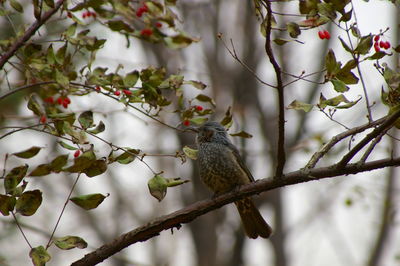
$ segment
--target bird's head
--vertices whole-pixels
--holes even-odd
[[[229,141],[227,137],[227,133],[225,129],[220,123],[216,122],[206,122],[201,126],[196,129],[197,133],[197,141],[198,143],[209,142],[219,142],[224,143],[227,141]]]

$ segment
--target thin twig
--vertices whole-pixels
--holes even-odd
[[[267,0],[268,1],[261,1],[266,4],[267,14],[266,36],[265,45],[265,50],[275,71],[277,82],[276,88],[278,93],[278,106],[279,112],[278,116],[279,120],[278,125],[278,143],[277,160],[277,164],[276,168],[275,175],[278,179],[283,174],[283,170],[285,163],[286,159],[285,150],[285,113],[284,94],[284,90],[282,78],[282,71],[278,63],[275,58],[271,45],[271,33],[272,17],[272,13],[271,2]]]
[[[65,210],[67,205],[69,202],[70,198],[77,183],[81,174],[82,173],[79,173],[75,181],[72,186],[67,198],[65,202],[58,218],[54,228],[52,232],[48,242],[46,246],[46,251],[50,246],[56,230],[58,226],[62,216]]]
[[[361,163],[365,163],[367,159],[377,144],[381,141],[382,137],[386,134],[389,129],[390,131],[390,128],[387,128],[376,137],[372,142],[359,161]]]
[[[54,8],[51,9],[45,13],[43,15],[40,19],[41,20],[36,20],[25,32],[19,39],[14,42],[12,46],[8,49],[8,51],[3,54],[0,59],[0,69],[3,69],[4,64],[15,54],[17,50],[23,46],[36,32],[53,14],[57,12],[60,7],[61,7],[65,0],[60,0],[55,4]]]
[[[11,212],[12,214],[14,219],[17,226],[24,238],[26,242],[30,248],[31,250],[32,248],[32,246],[26,236],[17,219],[14,212],[12,210]]]
[[[43,81],[45,82],[40,82],[32,84],[28,84],[17,88],[9,92],[4,94],[5,95],[0,96],[0,100],[2,100],[7,97],[13,94],[22,90],[38,86],[52,84],[57,82],[54,81]]]

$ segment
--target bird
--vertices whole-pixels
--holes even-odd
[[[238,187],[255,181],[251,173],[245,164],[238,150],[230,140],[224,127],[219,122],[206,122],[195,130],[197,133],[196,141],[198,150],[197,157],[200,177],[203,183],[216,195],[231,191]],[[264,219],[250,197],[247,197],[234,202],[239,213],[246,235],[250,238],[255,239],[258,237],[269,238],[272,233],[272,229]]]

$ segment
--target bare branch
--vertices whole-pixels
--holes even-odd
[[[301,170],[289,173],[279,178],[265,178],[241,187],[237,190],[221,195],[214,199],[210,199],[197,202],[170,214],[155,219],[147,224],[133,230],[120,236],[92,252],[87,254],[82,258],[71,264],[72,266],[95,265],[101,262],[125,248],[135,243],[145,241],[155,236],[159,235],[162,231],[176,228],[180,228],[182,223],[188,223],[200,216],[239,199],[284,186],[291,185],[343,175],[355,174],[359,173],[387,167],[400,165],[400,157],[398,158],[389,158],[370,162],[363,164],[349,164],[342,168],[336,168],[331,166],[314,169],[307,171]]]

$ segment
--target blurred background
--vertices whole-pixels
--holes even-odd
[[[251,240],[245,237],[235,207],[230,205],[202,216],[177,230],[164,232],[146,242],[133,245],[99,265],[220,266],[245,265],[249,266],[376,265],[400,265],[398,201],[399,202],[398,170],[393,168],[352,176],[346,176],[281,188],[254,197],[264,217],[273,226],[274,234],[270,239]],[[212,120],[221,121],[228,107],[232,106],[234,122],[231,132],[245,131],[254,135],[251,139],[231,138],[242,153],[255,179],[272,177],[276,161],[277,125],[276,91],[258,82],[256,78],[235,60],[217,37],[219,32],[228,46],[233,43],[239,58],[264,81],[274,84],[275,75],[264,50],[264,39],[260,33],[252,2],[236,0],[181,0],[177,4],[182,29],[201,40],[182,50],[172,50],[160,45],[134,39],[127,49],[125,36],[109,31],[94,21],[87,25],[95,36],[108,39],[104,47],[98,54],[94,65],[114,69],[123,64],[121,72],[153,66],[165,66],[168,72],[184,74],[186,80],[198,80],[208,85],[204,92],[215,100],[217,108]],[[52,258],[48,265],[68,265],[90,251],[122,234],[154,219],[211,196],[199,179],[196,162],[190,160],[183,164],[177,158],[157,155],[174,153],[186,145],[195,148],[195,138],[193,134],[174,131],[99,94],[92,93],[84,97],[71,97],[71,110],[78,112],[93,110],[96,121],[102,120],[107,126],[101,137],[119,146],[140,149],[151,155],[144,159],[156,171],[164,170],[164,177],[181,177],[192,182],[169,190],[165,199],[160,203],[149,194],[146,183],[153,175],[139,160],[127,165],[111,165],[107,172],[93,178],[80,178],[73,195],[93,193],[111,194],[98,208],[87,212],[69,203],[55,236],[78,235],[89,243],[88,249],[75,249],[61,252],[55,247],[49,248]],[[332,23],[303,32],[298,39],[303,43],[291,42],[281,46],[274,45],[276,55],[285,72],[300,75],[303,70],[307,74],[323,70],[327,49],[334,49],[337,60],[345,62],[350,59],[342,50],[338,37],[346,34]],[[320,145],[345,129],[315,109],[309,113],[292,110],[286,110],[287,173],[303,167]],[[35,215],[27,219],[19,217],[22,227],[34,246],[45,244],[54,226],[74,180],[73,176],[60,173],[32,179],[28,186],[42,189],[44,201]],[[385,37],[396,47],[398,43],[399,7],[388,1],[366,1],[357,0],[353,1],[359,29],[363,35],[390,28]],[[0,140],[0,169],[2,169],[5,154],[29,148],[33,144],[47,149],[28,162],[33,165],[45,160],[50,153],[66,153],[56,143],[57,139],[34,132],[21,131]],[[0,265],[27,265],[31,263],[28,254],[29,248],[12,219],[0,216]],[[324,85],[300,80],[285,88],[285,105],[296,99],[308,103],[317,103],[321,92],[328,98],[337,95],[330,84]],[[23,102],[28,92],[24,90],[0,104],[1,126],[30,124],[34,118]],[[361,65],[371,102],[377,101],[372,108],[374,120],[387,114],[387,108],[381,104],[379,99],[384,80],[374,68],[372,60]],[[337,111],[334,118],[350,128],[367,122],[364,97],[353,109]],[[385,158],[396,148],[398,142],[386,137],[377,147],[370,159]],[[60,32],[66,20],[56,20],[40,31],[40,37],[44,42]],[[298,14],[298,1],[274,3],[273,8],[276,13]],[[318,166],[328,165],[337,161],[351,143],[344,141]],[[12,16],[12,24],[28,23],[32,20],[28,5],[24,15]],[[353,101],[363,96],[361,85],[354,85],[345,96]],[[163,122],[177,126],[180,118],[171,111],[161,114]],[[109,147],[96,139],[92,139],[99,157],[109,155]],[[10,22],[2,18],[0,25],[3,37],[12,33]],[[328,40],[319,40],[317,30],[329,30],[332,38]],[[393,68],[399,68],[398,58],[394,55],[386,61]],[[285,25],[286,20],[294,18],[275,14],[278,25]],[[11,72],[11,83],[16,85],[21,77]],[[309,77],[313,81],[322,82],[323,73]],[[284,32],[274,31],[274,36],[285,38]],[[195,91],[186,90],[187,98],[195,95]],[[284,84],[294,79],[284,74]],[[16,159],[10,158],[8,165],[16,163]],[[1,94],[6,92],[3,80]],[[82,54],[82,66],[87,58]]]

